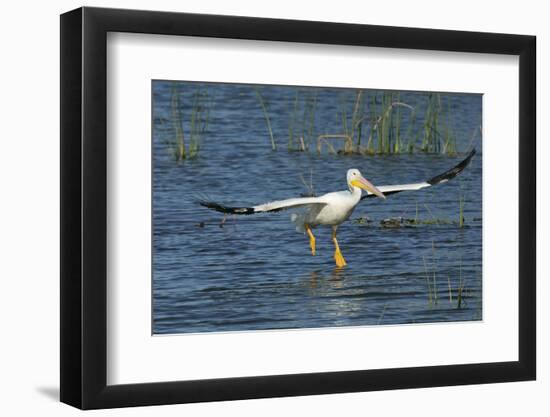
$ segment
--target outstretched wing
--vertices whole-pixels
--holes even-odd
[[[225,206],[215,202],[205,201],[198,202],[203,206],[216,211],[228,214],[248,215],[257,213],[268,212],[276,212],[289,209],[308,207],[322,205],[326,205],[326,202],[322,201],[321,197],[306,197],[302,198],[294,198],[275,201],[250,207],[233,207]]]
[[[413,191],[443,183],[452,179],[462,172],[469,164],[476,152],[474,148],[464,160],[449,170],[426,181],[422,182],[408,184],[376,186],[384,195],[388,195],[404,191]],[[361,199],[373,197],[376,196],[368,191],[369,194],[363,195]]]

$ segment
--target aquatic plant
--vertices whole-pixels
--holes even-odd
[[[465,197],[463,193],[461,192],[459,195],[459,218],[458,223],[460,228],[464,227],[465,220],[464,215]]]
[[[456,140],[456,136],[454,130],[451,125],[452,125],[451,114],[451,97],[446,95],[446,109],[442,123],[442,139],[443,145],[441,153],[448,155],[457,155]]]
[[[482,130],[481,119],[479,125],[474,128],[468,147],[468,149],[472,149],[474,147],[474,143],[476,140],[479,132],[479,135],[480,139],[482,134]]]
[[[317,137],[317,151],[320,152],[323,144],[327,144],[329,151],[341,154],[361,154],[372,155],[379,154],[386,155],[390,154],[411,153],[415,151],[414,140],[414,129],[416,125],[416,107],[402,101],[398,92],[377,91],[371,92],[356,89],[352,102],[351,115],[348,115],[347,107],[349,104],[349,100],[341,99],[339,114],[341,120],[342,132],[326,133]],[[328,146],[328,139],[339,139],[343,145],[337,152],[333,145]],[[367,134],[366,145],[362,146],[365,130]],[[408,117],[407,123],[404,122],[404,117]],[[407,125],[407,129],[403,129],[405,124]]]
[[[187,142],[184,127],[185,123],[183,109],[182,99],[183,93],[177,83],[172,83],[170,93],[170,126],[165,126],[165,122],[161,120],[159,132],[163,138],[163,142],[167,145],[175,161],[180,161],[198,156],[200,149],[202,140],[208,128],[209,116],[209,96],[206,89],[203,90],[200,86],[193,92],[188,131],[188,144]]]
[[[432,283],[430,277],[425,256],[422,257],[423,261],[424,269],[427,286],[428,294],[428,304],[431,306],[436,296],[432,287]],[[434,275],[435,277],[435,273],[434,271]]]
[[[457,308],[459,309],[461,308],[464,301],[465,280],[463,279],[462,274],[462,259],[460,260],[459,269],[459,285],[457,289]]]
[[[294,144],[294,129],[296,121],[298,111],[299,101],[299,89],[295,89],[294,98],[291,112],[290,113],[288,125],[288,151],[293,150]]]
[[[428,294],[428,305],[438,304],[438,300],[437,279],[436,273],[437,265],[436,267],[435,248],[435,243],[432,239],[432,255],[431,272],[429,271],[426,260],[426,256],[422,257],[423,261],[425,276],[427,284]]]
[[[304,89],[296,88],[294,92],[291,104],[288,125],[288,151],[299,151],[303,152],[308,150],[314,135],[315,123],[315,114],[317,102],[317,89]]]
[[[174,126],[175,132],[175,142],[172,147],[172,151],[175,159],[177,160],[186,159],[186,154],[185,137],[182,124],[183,124],[183,118],[180,100],[180,93],[176,84],[173,84],[171,90],[171,110],[172,122]]]
[[[438,304],[437,280],[436,275],[436,269],[435,246],[433,239],[432,242],[432,259],[431,268],[428,268],[428,264],[426,260],[426,256],[423,256],[424,275],[426,279],[428,294],[428,304],[433,305]],[[462,257],[460,257],[459,268],[458,286],[454,290],[451,280],[451,276],[447,276],[447,287],[449,302],[451,306],[455,306],[455,298],[456,300],[456,308],[459,309],[463,307],[465,303],[466,293],[466,281],[463,276],[462,271]],[[456,297],[453,297],[453,292],[456,292]]]
[[[302,198],[303,197],[315,197],[316,195],[313,183],[313,171],[314,170],[310,169],[309,182],[306,182],[305,178],[304,178],[303,174],[300,174],[299,176],[304,186],[307,190],[307,192],[305,193],[301,193]]]
[[[441,93],[429,93],[428,98],[427,107],[425,113],[420,150],[426,153],[433,153],[444,154],[449,156],[453,156],[458,154],[456,143],[456,135],[452,125],[451,97],[442,95]],[[446,101],[446,108],[443,107],[443,101]]]
[[[427,97],[427,101],[423,123],[419,131],[416,126],[417,116],[417,104],[412,105],[401,101],[400,92],[356,90],[352,102],[351,113],[348,113],[349,100],[341,98],[338,113],[343,131],[323,134],[319,136],[317,147],[318,153],[324,143],[328,144],[327,139],[339,139],[343,145],[336,153],[345,154],[385,155],[420,152],[444,154],[451,156],[457,154],[456,139],[451,118],[451,99],[448,95],[444,97],[439,93],[430,93]],[[366,129],[367,133],[366,146],[363,146],[363,138]],[[443,99],[446,105],[445,110],[442,104]],[[334,146],[328,148],[332,153]],[[419,140],[420,144],[416,145]]]
[[[261,106],[264,117],[269,134],[270,137],[272,150],[274,151],[277,149],[276,144],[274,137],[270,119],[267,107],[267,105],[261,94],[259,87],[255,86],[254,89],[256,95]]]
[[[431,93],[428,96],[428,104],[425,113],[422,134],[422,139],[420,147],[421,151],[432,153],[439,153],[440,149],[440,144],[437,131],[440,109],[440,95]]]
[[[302,122],[302,129],[301,144],[302,150],[305,150],[303,140],[304,136],[306,139],[308,148],[314,136],[315,132],[315,114],[317,106],[317,90],[312,90],[314,91],[310,91],[306,99]]]
[[[447,278],[448,286],[449,302],[451,305],[453,300],[452,293],[452,289],[450,277],[449,275]]]
[[[190,134],[189,153],[191,157],[198,155],[202,141],[202,139],[208,127],[209,119],[210,106],[208,102],[209,99],[207,91],[198,89],[193,96],[193,103],[191,111],[190,124],[189,130]]]
[[[388,303],[385,303],[383,307],[382,311],[379,317],[377,324],[378,325],[382,324],[387,307]]]
[[[432,242],[432,252],[433,272],[433,289],[434,301],[436,305],[438,302],[437,282],[436,277],[436,270],[435,249],[435,243],[433,239]]]
[[[345,154],[360,153],[361,149],[360,145],[361,141],[363,124],[365,117],[362,113],[363,103],[363,90],[357,90],[353,102],[353,106],[350,120],[347,112],[348,100],[346,93],[340,94],[340,102],[339,117],[342,127],[342,133],[337,133],[331,134],[325,133],[317,137],[317,152],[320,153],[324,143],[332,154],[344,153]],[[342,141],[343,145],[342,149],[336,150],[332,144],[333,140]]]
[[[402,100],[400,92],[372,90],[343,90],[339,96],[339,104],[336,110],[335,130],[327,131],[315,136],[315,116],[318,100],[318,88],[293,88],[288,99],[288,127],[287,150],[291,152],[296,151],[307,151],[314,140],[317,153],[321,153],[326,148],[330,154],[349,155],[353,154],[372,155],[386,155],[419,152],[441,154],[452,156],[458,154],[457,139],[453,126],[452,97],[441,93],[429,93],[423,97],[409,97],[414,103],[407,103]],[[267,102],[258,86],[254,86],[254,91],[260,105],[270,139],[272,150],[276,150],[277,146]],[[420,112],[421,126],[417,122],[419,115],[418,108],[426,107]],[[475,139],[476,131],[471,141]]]
[[[323,134],[318,136],[317,141],[317,152],[321,153],[322,149],[322,145],[325,144],[328,149],[330,153],[335,154],[339,153],[333,145],[331,141],[335,139],[344,141],[344,153],[349,153],[345,150],[351,149],[353,142],[351,137],[345,134]]]

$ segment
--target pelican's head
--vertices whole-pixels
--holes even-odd
[[[355,187],[365,190],[383,199],[387,197],[377,188],[371,183],[361,175],[360,171],[356,169],[350,169],[347,173],[347,180],[348,186],[351,191]]]

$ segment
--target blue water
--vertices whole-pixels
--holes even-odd
[[[348,120],[352,112],[354,91],[338,89],[317,89],[313,129],[301,129],[308,100],[313,90],[300,90],[294,137],[302,135],[311,148],[305,152],[287,151],[290,117],[295,105],[296,87],[262,87],[261,93],[267,105],[277,149],[273,152],[263,112],[253,87],[245,85],[179,83],[184,132],[188,141],[192,106],[198,90],[203,92],[201,104],[209,109],[209,123],[196,158],[176,162],[167,143],[176,136],[172,121],[171,82],[153,81],[153,333],[157,334],[436,322],[478,320],[482,319],[482,152],[479,128],[481,117],[481,96],[464,94],[444,95],[443,106],[447,122],[456,136],[458,151],[466,152],[473,144],[478,152],[471,164],[460,176],[449,182],[424,190],[390,195],[387,200],[369,199],[360,202],[350,220],[339,227],[338,238],[348,266],[340,270],[334,264],[330,228],[316,228],[317,256],[311,256],[307,236],[295,231],[288,212],[230,218],[220,227],[224,215],[197,205],[196,197],[203,196],[230,205],[246,206],[296,196],[308,192],[301,179],[311,180],[316,194],[346,189],[345,173],[349,168],[357,168],[375,185],[422,181],[447,170],[463,158],[421,153],[387,156],[331,155],[325,146],[318,155],[314,142],[317,135],[342,133],[342,108],[346,106]],[[422,126],[428,93],[403,92],[398,99],[416,108],[416,131]],[[398,216],[440,222],[393,228],[382,227],[381,220]],[[458,227],[460,195],[465,198],[465,227]],[[403,108],[403,132],[408,128],[407,108]],[[458,287],[465,288],[458,308]]]

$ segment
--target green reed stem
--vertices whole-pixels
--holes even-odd
[[[258,87],[254,87],[254,90],[259,101],[263,112],[269,134],[270,137],[272,150],[275,151],[276,149],[276,145],[271,125],[271,123],[268,112],[266,104],[264,100]]]

